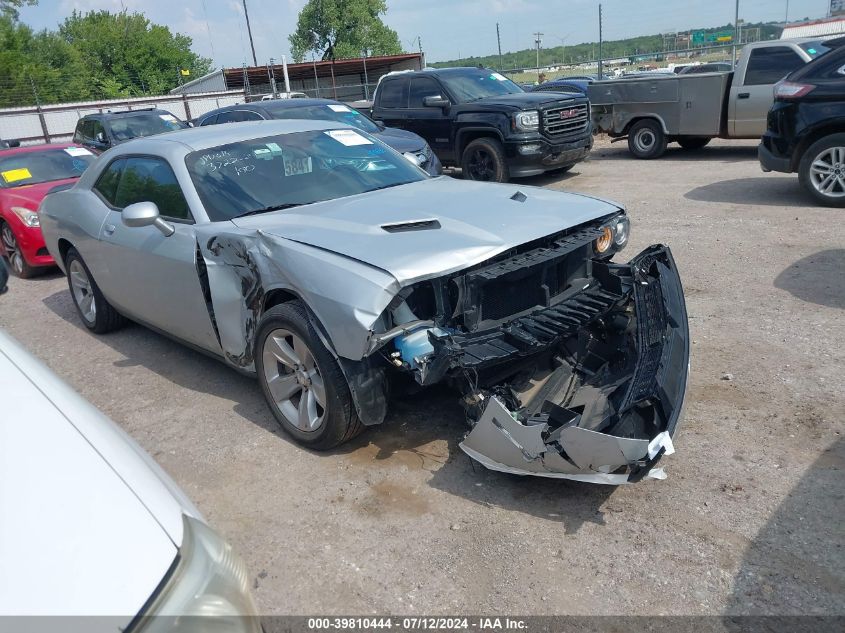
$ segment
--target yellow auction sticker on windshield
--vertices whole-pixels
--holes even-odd
[[[6,183],[11,183],[32,178],[30,171],[26,168],[20,168],[1,172],[0,173]]]

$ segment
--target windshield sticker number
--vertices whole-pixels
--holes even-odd
[[[352,112],[352,110],[348,107],[344,105],[330,104],[326,106],[334,112]]]
[[[371,145],[374,144],[365,137],[353,130],[329,130],[324,132],[327,135],[346,146]]]
[[[93,156],[92,152],[85,148],[79,147],[69,147],[64,149],[65,152],[72,157],[87,156]]]
[[[291,176],[312,173],[312,162],[311,157],[297,158],[285,156],[284,159],[284,170],[285,176]]]
[[[11,183],[32,178],[30,171],[26,168],[20,168],[1,172],[0,173],[6,183]]]
[[[163,120],[167,122],[175,122],[177,121],[176,117],[171,114],[160,114],[159,117]]]
[[[490,78],[495,79],[499,81],[505,81],[508,79],[507,78],[499,73],[495,72],[490,75]]]

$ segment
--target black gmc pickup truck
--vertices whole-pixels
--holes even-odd
[[[550,171],[565,171],[587,156],[593,144],[589,102],[584,95],[526,92],[516,84],[497,72],[481,68],[450,68],[390,74],[382,78],[374,96],[371,118],[387,126],[407,129],[425,138],[444,166],[460,166],[465,179],[505,182],[510,178],[535,175]]]

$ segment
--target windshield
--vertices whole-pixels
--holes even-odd
[[[819,56],[825,53],[831,49],[825,45],[824,41],[815,41],[811,42],[800,43],[800,47],[804,50],[814,59]]]
[[[347,124],[356,128],[372,134],[380,132],[379,128],[368,118],[353,108],[339,103],[334,103],[296,107],[285,107],[273,108],[271,111],[273,118],[278,119],[332,120]]]
[[[452,96],[459,102],[464,103],[478,100],[487,97],[524,92],[518,85],[497,72],[481,69],[467,69],[466,71],[445,73],[437,76],[446,87]]]
[[[23,152],[0,158],[0,187],[9,188],[79,177],[96,158],[89,150],[79,147],[70,147],[63,149],[48,149],[43,151]]]
[[[222,221],[241,216],[339,198],[427,179],[424,172],[369,135],[352,129],[336,129],[293,133],[245,140],[188,154],[185,160],[194,185],[210,219],[214,221]]]
[[[149,136],[180,129],[187,128],[186,124],[178,120],[174,115],[167,113],[151,113],[147,113],[128,116],[115,117],[109,121],[109,128],[114,139],[118,141],[125,141],[133,138]]]

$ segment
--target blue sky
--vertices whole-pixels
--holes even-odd
[[[598,40],[598,0],[388,0],[387,24],[396,30],[406,50],[417,50],[417,37],[421,38],[428,61],[451,59],[461,56],[491,54],[496,51],[496,22],[500,24],[503,52],[533,47],[533,31],[542,30],[544,47]],[[21,20],[37,29],[52,28],[75,9],[83,11],[98,9],[139,11],[145,13],[149,19],[192,37],[195,51],[214,60],[217,66],[239,66],[245,61],[251,62],[241,0],[39,0],[38,6],[21,9]],[[735,0],[602,0],[605,40],[726,24],[734,20]],[[306,0],[247,0],[259,64],[289,54],[287,35],[295,28],[297,15]],[[830,0],[740,0],[740,18],[749,21],[784,21],[788,3],[790,19],[825,17]]]

